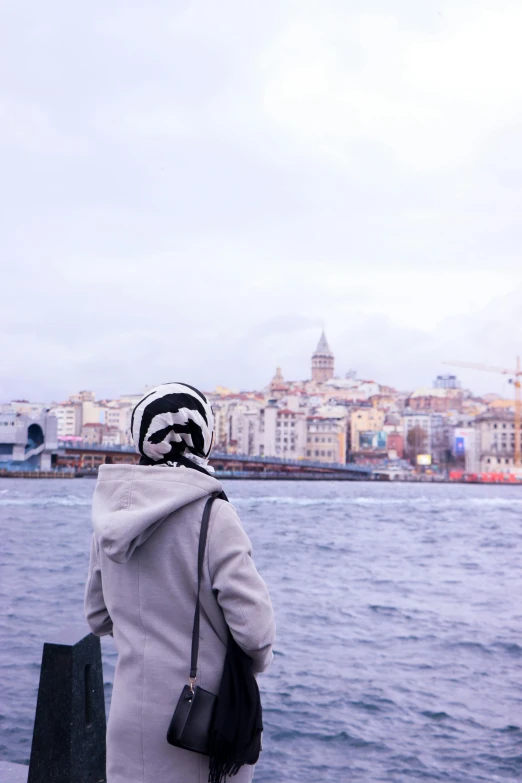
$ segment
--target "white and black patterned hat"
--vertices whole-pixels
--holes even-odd
[[[133,440],[138,451],[148,460],[155,462],[166,462],[187,453],[205,459],[210,452],[214,427],[214,421],[212,409],[205,395],[193,387],[179,382],[173,382],[160,385],[147,394],[135,407],[132,415],[131,430]]]

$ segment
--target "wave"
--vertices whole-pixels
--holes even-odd
[[[383,614],[397,613],[400,611],[397,607],[386,605],[369,605],[369,609],[377,613],[385,613]]]
[[[506,507],[522,505],[522,499],[493,498],[483,499],[474,498],[462,499],[435,499],[426,497],[414,498],[400,498],[350,497],[320,498],[281,496],[259,496],[257,497],[238,497],[232,498],[233,506],[250,507],[257,505],[272,505],[302,507],[319,506],[370,506],[385,507],[396,506],[419,507],[419,505],[429,505],[434,512],[446,509],[467,508],[471,505],[478,504],[483,506]],[[6,497],[7,490],[0,492],[0,507],[18,506],[35,507],[69,506],[89,507],[92,503],[92,498],[86,498],[73,496],[42,498],[18,498]]]
[[[329,498],[323,497],[318,498],[304,497],[299,498],[290,496],[260,496],[245,498],[237,497],[232,500],[234,505],[250,505],[258,503],[266,504],[308,506],[319,505],[397,505],[411,502],[406,499],[391,499],[387,500],[375,498],[367,497],[348,498],[342,497]]]
[[[337,743],[335,742],[345,743],[355,748],[360,748],[379,747],[380,743],[372,741],[368,741],[355,736],[344,730],[339,731],[335,733],[326,733],[306,731],[301,731],[297,729],[280,729],[272,732],[271,739],[276,742],[294,740],[304,740],[328,743]]]
[[[410,508],[429,507],[433,514],[445,509],[469,508],[470,506],[491,507],[505,507],[522,506],[522,497],[439,497],[426,495],[401,497],[387,495],[379,497],[362,495],[350,497],[339,495],[333,497],[321,496],[317,497],[305,496],[283,495],[236,496],[231,498],[234,505],[239,507],[262,505],[291,506],[295,507],[334,506],[348,507],[352,506],[397,507],[401,506]],[[39,497],[31,496],[17,496],[18,492],[6,489],[0,489],[0,507],[7,506],[47,507],[58,506],[74,506],[87,507],[92,504],[92,497],[84,497],[73,494],[62,496]]]
[[[518,657],[522,657],[522,647],[518,644],[514,642],[495,642],[492,646],[506,652],[511,655]]]
[[[438,721],[448,719],[451,717],[449,714],[443,711],[436,712],[428,710],[421,711],[422,716]]]
[[[92,505],[92,498],[81,498],[73,496],[65,496],[67,497],[55,498],[0,498],[0,507],[16,506],[37,507],[68,506],[78,506],[87,507]]]
[[[476,652],[487,655],[493,655],[496,653],[505,653],[514,657],[522,657],[522,647],[514,642],[495,641],[487,644],[469,640],[461,640],[452,642],[445,642],[444,646],[449,649],[455,649],[466,650],[470,652]]]
[[[464,508],[474,505],[499,507],[503,506],[507,507],[522,505],[522,498],[435,498],[426,496],[402,498],[386,497],[379,498],[363,496],[353,497],[336,497],[332,498],[324,497],[315,498],[309,497],[275,496],[258,496],[256,497],[237,497],[232,499],[233,505],[245,505],[266,504],[300,506],[329,505],[340,505],[345,506],[358,505],[381,506],[396,506],[403,505],[416,507],[420,504],[429,505],[433,509],[452,508]]]

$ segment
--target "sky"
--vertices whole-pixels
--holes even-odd
[[[404,390],[430,385],[437,374],[454,371],[474,392],[512,394],[503,376],[445,366],[443,360],[477,362],[511,368],[522,351],[522,79],[522,3],[505,0],[317,0],[95,0],[81,5],[61,0],[2,0],[0,39],[0,360],[0,399],[61,400],[77,389],[94,389],[100,398],[141,392],[145,386],[178,379],[210,391],[218,384],[239,389],[264,388],[279,365],[289,380],[310,377],[310,358],[324,326],[340,376],[354,368],[360,376]]]

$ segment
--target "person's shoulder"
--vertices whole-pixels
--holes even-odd
[[[247,551],[251,551],[251,542],[244,530],[236,509],[230,502],[219,499],[214,504],[211,517],[209,530],[210,548],[214,550],[219,550],[231,546],[234,548],[238,547]]]
[[[211,521],[220,526],[225,525],[235,525],[242,529],[240,518],[234,506],[229,501],[219,498],[214,501],[211,516]]]

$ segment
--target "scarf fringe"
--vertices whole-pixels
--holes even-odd
[[[243,762],[238,761],[218,760],[211,757],[209,771],[208,783],[226,783],[227,776],[235,776],[243,766]]]
[[[259,753],[259,749],[256,753],[253,748],[260,748],[259,734],[257,732],[255,740],[241,751],[231,758],[233,751],[229,744],[218,736],[214,735],[211,742],[208,783],[226,783],[227,777],[232,777],[236,775],[245,764],[249,764],[256,763]]]

